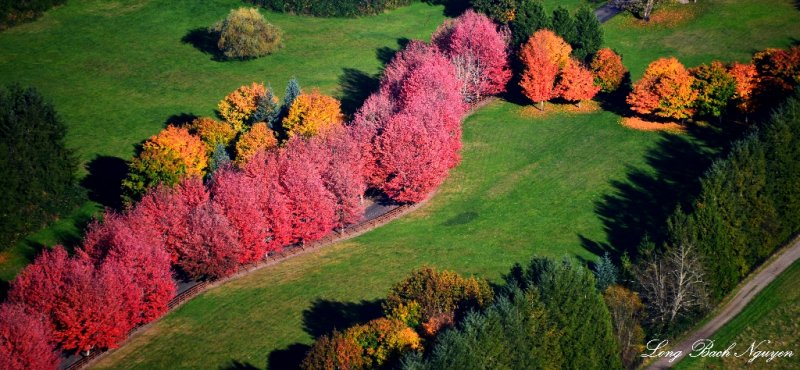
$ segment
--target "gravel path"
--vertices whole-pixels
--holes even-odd
[[[682,352],[672,363],[669,357],[661,358],[649,366],[648,370],[666,369],[675,365],[687,354],[691,352],[692,346],[696,341],[709,338],[728,322],[741,312],[748,303],[764,288],[793,263],[800,258],[800,239],[787,250],[777,257],[768,262],[763,268],[744,285],[734,297],[714,318],[681,342],[668,350]]]

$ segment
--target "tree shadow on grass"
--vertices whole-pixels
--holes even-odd
[[[188,125],[194,121],[195,119],[200,118],[196,115],[191,113],[180,113],[178,114],[174,114],[168,117],[165,122],[165,127],[171,125],[179,127]]]
[[[616,259],[625,252],[635,259],[639,247],[645,238],[657,244],[666,241],[668,235],[666,221],[673,214],[677,207],[687,210],[691,209],[691,204],[700,191],[700,178],[714,160],[728,151],[732,142],[742,136],[743,128],[728,125],[721,127],[710,125],[687,125],[687,134],[676,134],[660,133],[661,137],[656,146],[647,153],[645,159],[647,165],[640,167],[628,166],[625,178],[610,181],[613,189],[610,193],[603,196],[595,204],[595,212],[603,222],[608,242],[598,242],[578,234],[585,249],[599,255],[608,252]]]
[[[217,43],[219,36],[216,32],[211,31],[205,27],[201,27],[190,30],[187,34],[182,37],[181,42],[185,44],[190,44],[198,50],[211,56],[211,60],[221,62],[227,60],[225,56],[219,48],[218,49]]]
[[[315,338],[332,333],[335,329],[341,331],[353,326],[365,323],[371,320],[381,317],[383,312],[381,306],[382,301],[378,300],[354,302],[341,302],[318,299],[312,303],[312,306],[303,311],[304,330]]]
[[[243,362],[236,360],[231,360],[230,362],[220,367],[220,370],[255,370],[260,369],[248,362]]]
[[[97,156],[85,166],[89,174],[81,181],[81,185],[88,190],[89,199],[109,208],[116,210],[122,210],[121,192],[122,188],[122,182],[128,174],[128,166],[127,162],[117,157],[107,156]]]
[[[444,5],[444,15],[448,17],[456,17],[460,15],[470,7],[470,1],[458,0],[426,0],[423,2],[433,5]]]
[[[366,99],[374,92],[378,90],[379,84],[379,77],[375,75],[370,75],[362,71],[350,68],[343,68],[343,74],[339,77],[340,95],[341,106],[343,113],[350,117],[358,110]]]
[[[267,369],[272,370],[293,370],[298,369],[307,352],[312,347],[302,344],[293,344],[284,349],[272,351],[268,358],[268,364]]]

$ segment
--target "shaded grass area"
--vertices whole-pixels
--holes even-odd
[[[127,1],[77,0],[48,12],[39,20],[0,32],[0,84],[16,82],[35,87],[52,102],[68,126],[67,145],[76,150],[84,167],[81,172],[82,184],[89,192],[89,202],[49,227],[30,236],[0,255],[0,280],[7,281],[26,265],[41,247],[59,243],[69,244],[79,237],[88,219],[103,207],[119,207],[119,188],[127,169],[126,161],[133,155],[136,146],[169,123],[182,122],[201,115],[213,115],[218,101],[239,86],[254,81],[271,83],[280,96],[288,79],[295,76],[305,88],[317,87],[342,99],[346,111],[352,113],[375,85],[384,62],[408,39],[427,38],[444,18],[442,7],[418,3],[379,16],[350,19],[323,19],[266,13],[266,19],[284,29],[286,46],[273,55],[249,61],[220,61],[203,30],[225,16],[231,8],[247,5],[238,0],[131,0]]]
[[[646,167],[645,154],[664,140],[663,136],[629,130],[617,124],[615,114],[604,112],[581,114],[554,114],[536,118],[523,116],[524,107],[496,101],[475,114],[465,122],[463,161],[429,203],[413,213],[358,238],[265,269],[208,292],[192,300],[103,361],[98,367],[141,368],[214,368],[245,364],[256,367],[289,368],[296,364],[313,337],[372,318],[390,286],[413,269],[427,264],[499,281],[515,262],[525,261],[535,255],[560,256],[573,255],[589,260],[595,257],[581,245],[581,236],[605,241],[604,224],[596,215],[592,204],[614,189],[609,180],[623,178],[628,168]]]
[[[676,4],[657,9],[650,24],[646,24],[625,13],[621,14],[604,25],[605,42],[620,53],[634,80],[638,79],[648,64],[659,57],[675,56],[688,66],[694,66],[715,59],[725,61],[748,61],[754,52],[769,47],[786,47],[800,40],[800,11],[793,0],[706,0],[683,5]]]
[[[710,339],[714,340],[714,348],[725,349],[732,343],[736,342],[735,352],[746,352],[752,342],[758,343],[765,339],[772,342],[762,344],[759,350],[784,351],[794,351],[794,358],[777,358],[767,363],[763,358],[756,360],[751,364],[747,364],[749,356],[745,355],[740,358],[731,357],[725,358],[712,358],[688,357],[677,365],[676,369],[696,369],[719,368],[733,369],[744,368],[775,369],[789,369],[798,367],[797,353],[800,348],[800,289],[797,289],[797,283],[800,279],[800,261],[797,261],[772,282],[747,305],[742,312],[722,328]]]

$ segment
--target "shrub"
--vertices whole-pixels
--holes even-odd
[[[603,48],[596,53],[591,64],[591,69],[595,77],[595,84],[601,87],[601,91],[608,93],[615,91],[620,87],[628,71],[622,63],[622,57],[609,48]]]
[[[470,0],[472,7],[477,11],[486,15],[493,20],[502,24],[506,24],[514,19],[516,14],[517,2],[516,0]]]
[[[503,92],[511,75],[507,53],[510,35],[504,30],[498,30],[495,24],[486,17],[468,9],[463,15],[440,26],[432,36],[432,42],[455,64],[458,77],[464,84],[462,93],[468,103],[473,103],[485,96]]]
[[[301,94],[294,100],[289,109],[287,116],[283,119],[282,124],[283,129],[290,138],[296,136],[307,138],[318,135],[323,135],[338,127],[342,126],[344,121],[340,106],[340,102],[334,98],[320,93],[318,90],[314,89],[311,93]]]
[[[225,147],[229,146],[230,144],[236,136],[237,132],[229,122],[223,122],[207,117],[201,117],[194,120],[190,126],[192,133],[198,136],[203,142],[205,144],[207,153],[212,153],[219,144]]]
[[[277,27],[267,22],[256,8],[241,8],[231,11],[225,19],[214,26],[213,31],[219,33],[218,47],[226,57],[233,59],[245,59],[258,57],[274,53],[282,44],[282,31]]]
[[[53,343],[54,339],[50,326],[41,314],[27,311],[23,305],[5,303],[0,306],[0,356],[3,360],[0,364],[0,370],[34,369],[36,370],[57,369],[60,359]]]
[[[194,176],[203,176],[204,171],[208,164],[205,145],[199,137],[190,134],[188,128],[170,126],[153,136],[143,144],[141,153],[130,162],[128,176],[123,182],[123,186],[128,203],[141,196],[150,188],[162,183],[169,186],[176,185],[183,177]]]
[[[634,84],[633,90],[626,99],[632,110],[640,114],[651,115],[664,118],[681,119],[689,118],[694,112],[692,106],[697,96],[697,92],[692,89],[694,79],[682,64],[676,58],[660,58],[650,64],[639,81]]]
[[[58,215],[68,211],[79,201],[80,195],[76,181],[77,161],[72,151],[65,146],[66,127],[51,104],[46,103],[36,90],[12,86],[5,89],[0,89],[0,174],[0,225],[0,251],[12,245],[22,236],[31,231],[44,225]]]
[[[266,89],[263,84],[253,83],[249,86],[242,86],[229,94],[222,100],[218,104],[218,110],[222,118],[231,124],[238,131],[243,131],[245,124],[251,123],[251,119],[258,106],[259,99],[266,95]]]
[[[268,128],[266,123],[260,122],[251,126],[249,130],[241,135],[236,144],[236,162],[240,165],[242,165],[251,159],[257,152],[277,147],[278,143],[274,132]]]

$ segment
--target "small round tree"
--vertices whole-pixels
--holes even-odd
[[[212,30],[219,34],[218,47],[226,57],[233,59],[245,59],[258,57],[270,54],[277,50],[282,44],[282,31],[277,27],[267,22],[256,8],[239,8],[230,12],[226,18],[215,25]]]
[[[601,91],[608,93],[615,91],[620,87],[628,71],[624,66],[622,62],[621,56],[616,53],[610,48],[603,48],[596,53],[591,64],[591,68],[595,76],[595,84],[601,87]]]

